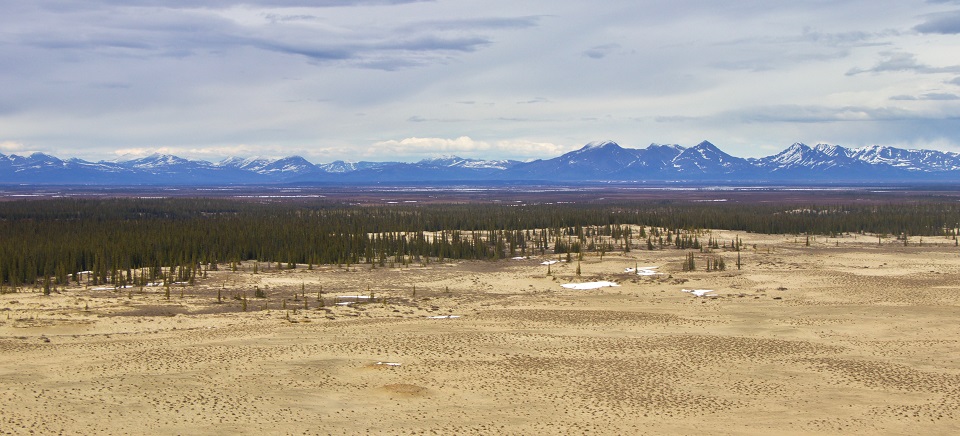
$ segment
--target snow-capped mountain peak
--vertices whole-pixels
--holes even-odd
[[[61,168],[65,166],[65,162],[54,156],[38,152],[34,152],[27,156],[21,156],[14,154],[9,156],[9,161],[14,165],[21,167],[21,171],[24,169],[32,169],[37,170],[45,168]]]
[[[814,150],[809,146],[800,142],[796,142],[783,151],[786,153],[799,153],[808,152]]]
[[[719,174],[736,172],[741,169],[749,167],[749,163],[744,159],[732,156],[724,152],[708,141],[703,141],[695,146],[681,151],[672,161],[672,165],[678,172],[685,173]]]
[[[300,156],[289,156],[275,160],[267,166],[272,170],[288,171],[286,172],[294,171],[298,172],[311,169],[315,169],[315,166],[304,158]]]
[[[136,159],[129,160],[119,163],[127,167],[148,169],[149,168],[159,168],[201,164],[209,165],[209,162],[201,161],[192,161],[173,155],[155,153],[148,156]]]
[[[342,160],[338,160],[325,164],[318,165],[319,168],[326,172],[331,173],[342,173],[355,171],[359,168],[356,162],[347,162]]]
[[[850,150],[842,146],[823,143],[819,143],[813,148],[818,152],[822,153],[827,156],[832,157],[849,157],[850,153]]]
[[[769,161],[781,165],[793,165],[800,164],[821,153],[804,144],[798,142],[793,144],[789,147],[771,158]]]
[[[260,169],[273,162],[273,160],[271,159],[259,156],[250,157],[246,158],[233,156],[235,157],[230,157],[214,164],[215,166],[229,168],[235,168],[255,171]]]
[[[610,147],[622,148],[615,141],[609,140],[604,140],[602,141],[596,141],[588,143],[580,149],[582,150],[599,149]]]
[[[649,151],[652,150],[663,151],[667,150],[681,152],[686,148],[676,144],[662,144],[652,143],[645,149]]]

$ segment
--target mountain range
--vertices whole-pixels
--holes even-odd
[[[625,148],[612,141],[599,141],[554,158],[529,161],[468,159],[454,156],[422,160],[418,162],[335,162],[316,165],[297,155],[278,159],[233,157],[217,162],[184,159],[176,156],[158,154],[134,159],[92,162],[74,158],[64,160],[44,153],[35,153],[25,156],[0,154],[0,183],[115,185],[239,185],[296,183],[469,182],[533,182],[740,183],[776,182],[781,183],[847,183],[960,182],[960,154],[944,151],[904,149],[876,145],[856,148],[819,144],[812,147],[798,142],[777,154],[761,158],[739,158],[726,153],[707,140],[689,148],[676,145],[652,144],[643,149]]]

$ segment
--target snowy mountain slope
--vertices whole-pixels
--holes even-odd
[[[344,173],[361,170],[376,168],[388,165],[400,163],[398,162],[370,162],[366,161],[354,162],[346,162],[342,160],[338,160],[325,164],[318,164],[317,167],[323,171],[330,173]]]
[[[830,175],[841,176],[868,170],[869,164],[851,157],[848,149],[837,146],[822,144],[811,147],[801,143],[795,143],[783,151],[775,155],[760,159],[755,163],[775,176],[780,177],[799,176],[804,174],[822,177]]]
[[[960,158],[957,154],[930,150],[908,150],[891,147],[871,146],[851,149],[837,145],[819,144],[812,148],[802,144],[795,144],[779,154],[760,159],[757,164],[775,178],[798,179],[863,180],[912,180],[921,179],[936,180],[956,178],[952,173],[960,171]]]
[[[850,150],[851,157],[873,165],[885,165],[913,172],[946,171],[960,171],[960,154],[931,150],[923,150],[903,149],[874,145]]]
[[[695,146],[684,150],[671,161],[673,167],[676,172],[682,174],[713,175],[734,175],[739,172],[753,168],[746,159],[732,156],[724,152],[708,141],[703,141]]]
[[[470,168],[475,169],[490,169],[505,170],[521,163],[520,161],[508,160],[484,160],[464,158],[456,156],[443,156],[441,157],[421,160],[416,164],[426,167]]]
[[[567,153],[555,158],[522,163],[506,170],[506,178],[518,180],[552,180],[556,181],[569,180],[599,180],[608,179],[611,175],[619,172],[632,163],[637,161],[641,155],[640,151],[635,149],[627,149],[612,141],[601,141],[589,143],[577,150]]]

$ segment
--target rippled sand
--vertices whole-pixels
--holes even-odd
[[[173,287],[168,301],[159,287],[116,291],[74,286],[45,298],[36,292],[0,295],[0,431],[16,434],[185,434],[236,433],[645,434],[957,434],[960,428],[960,251],[951,240],[930,238],[907,247],[890,239],[880,247],[875,237],[816,238],[808,248],[803,237],[740,235],[749,249],[742,251],[743,270],[736,270],[736,253],[724,252],[726,272],[680,272],[686,250],[638,251],[584,257],[578,278],[575,264],[540,265],[552,256],[494,262],[435,262],[404,267],[335,266],[279,271],[212,272],[194,287]],[[622,286],[588,290],[564,289],[562,283],[612,281]],[[659,266],[660,276],[642,277],[624,271],[638,264]],[[684,289],[714,289],[704,298],[680,291]],[[253,299],[254,285],[267,290],[268,299]],[[235,298],[246,292],[248,312]],[[324,306],[316,298],[322,285]]]

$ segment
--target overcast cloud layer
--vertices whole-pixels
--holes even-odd
[[[686,1],[459,0],[417,1],[392,0],[266,0],[232,1],[89,0],[84,2],[0,0],[0,153],[39,151],[94,160],[160,152],[215,161],[230,155],[303,156],[316,163],[336,160],[415,160],[449,153],[466,157],[526,159],[555,156],[595,140],[610,139],[638,149],[652,142],[691,146],[707,138],[734,156],[768,156],[795,142],[825,142],[853,147],[873,144],[960,151],[960,0]]]

